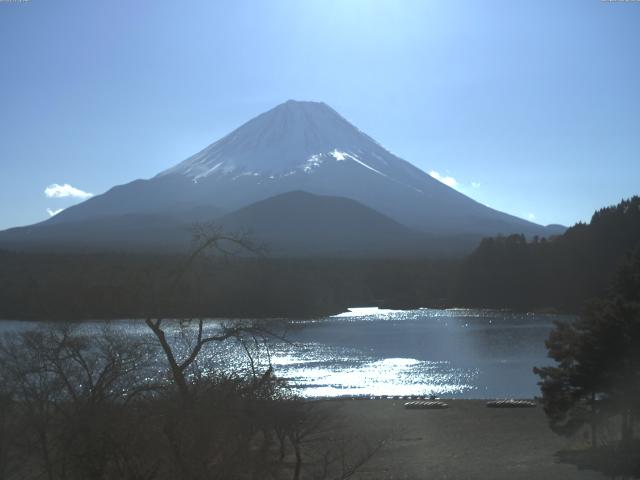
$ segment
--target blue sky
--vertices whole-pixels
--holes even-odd
[[[455,179],[457,189],[492,207],[545,224],[588,220],[594,210],[640,192],[640,3],[591,0],[482,1],[236,0],[231,1],[179,0],[96,1],[32,0],[0,3],[0,229],[45,220],[51,212],[79,201],[81,192],[102,193],[114,185],[151,176],[189,156],[252,117],[288,99],[324,101],[393,152],[429,172]]]

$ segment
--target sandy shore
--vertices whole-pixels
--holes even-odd
[[[543,411],[540,407],[524,409],[488,409],[484,400],[445,400],[450,406],[444,410],[408,410],[403,407],[404,400],[338,400],[325,402],[343,416],[348,430],[373,440],[384,437],[389,438],[382,449],[363,467],[355,479],[490,479],[495,480],[504,479],[585,480],[606,478],[598,473],[578,470],[574,465],[559,463],[555,455],[559,450],[582,447],[581,440],[568,440],[553,433],[549,428]]]

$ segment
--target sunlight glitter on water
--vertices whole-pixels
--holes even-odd
[[[324,319],[293,321],[302,328],[291,330],[291,344],[274,344],[271,361],[277,374],[287,379],[297,393],[306,397],[326,396],[377,395],[387,396],[436,394],[440,396],[475,398],[489,398],[509,396],[533,397],[539,393],[531,367],[547,363],[544,341],[555,317],[492,310],[458,309],[441,310],[425,309],[402,311],[366,307],[351,309],[347,312]]]
[[[438,362],[434,363],[405,358],[388,358],[382,360],[362,362],[361,364],[352,366],[336,364],[326,367],[311,366],[294,368],[289,371],[285,368],[281,369],[282,374],[290,379],[296,393],[306,397],[322,397],[372,395],[380,396],[403,395],[453,394],[472,389],[471,385],[464,383],[464,378],[469,372],[459,372],[441,373],[443,365]]]

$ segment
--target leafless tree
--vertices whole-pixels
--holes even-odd
[[[50,480],[68,478],[98,478],[110,468],[116,452],[112,447],[131,437],[131,431],[123,432],[119,439],[114,437],[130,402],[138,395],[148,390],[149,386],[139,382],[136,374],[144,369],[147,350],[134,338],[104,329],[90,335],[81,333],[78,328],[65,325],[56,325],[5,336],[0,342],[0,379],[8,399],[11,416],[4,426],[9,425],[14,435],[3,449],[3,465],[20,464],[24,475],[35,478],[39,475]]]
[[[193,365],[201,351],[206,345],[231,339],[240,340],[243,335],[271,335],[272,333],[261,327],[255,322],[241,321],[234,321],[222,322],[215,325],[208,325],[204,318],[189,318],[180,320],[181,325],[195,326],[194,338],[190,342],[186,353],[180,356],[167,337],[166,324],[166,319],[160,311],[158,315],[149,315],[145,320],[146,324],[157,339],[166,359],[171,376],[183,400],[188,401],[190,397],[190,390],[186,372]],[[164,295],[163,307],[175,300],[180,284],[191,270],[197,260],[212,255],[218,257],[226,258],[240,254],[262,255],[265,249],[257,245],[244,233],[226,233],[220,228],[214,225],[196,225],[193,229],[193,250],[184,263],[177,270]]]

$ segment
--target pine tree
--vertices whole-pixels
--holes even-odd
[[[546,343],[550,357],[557,362],[556,366],[535,368],[534,372],[539,375],[544,407],[552,429],[562,435],[572,435],[587,424],[591,426],[593,447],[597,446],[597,426],[606,418],[615,416],[620,418],[620,438],[623,443],[631,441],[640,403],[640,247],[627,260],[618,271],[610,295],[604,300],[591,302],[583,314],[574,322],[558,322]]]

